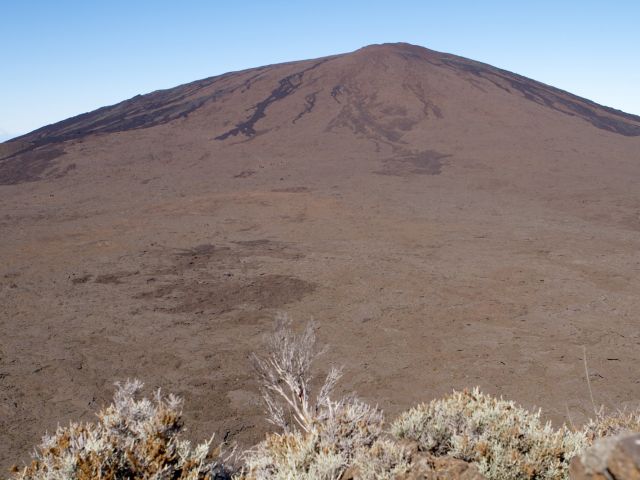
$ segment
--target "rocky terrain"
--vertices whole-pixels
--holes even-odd
[[[72,419],[93,419],[93,412],[109,401],[113,381],[136,377],[184,397],[190,437],[203,439],[215,431],[220,438],[251,446],[269,429],[260,410],[258,391],[247,361],[280,310],[302,321],[314,317],[321,341],[332,346],[322,361],[346,367],[342,388],[354,390],[392,415],[453,390],[477,385],[490,394],[506,396],[528,407],[542,406],[554,421],[582,422],[592,410],[582,362],[584,345],[596,402],[616,407],[637,405],[640,383],[629,373],[638,359],[640,239],[640,119],[492,66],[406,44],[373,45],[348,54],[234,72],[134,98],[45,127],[0,146],[0,439],[3,445],[0,468],[25,460],[42,433]]]

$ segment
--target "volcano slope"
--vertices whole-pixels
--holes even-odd
[[[260,345],[277,312],[284,311],[299,321],[315,318],[321,341],[332,346],[319,367],[345,364],[344,390],[354,390],[392,415],[413,404],[471,385],[547,411],[551,420],[580,422],[592,411],[583,369],[582,346],[586,346],[595,401],[619,408],[638,399],[640,384],[630,372],[640,358],[637,324],[640,313],[640,119],[485,64],[405,44],[368,46],[353,53],[235,72],[134,98],[38,130],[0,146],[0,321],[1,467],[24,460],[41,434],[70,419],[91,419],[93,410],[110,399],[113,381],[135,377],[186,397],[185,416],[194,439],[217,437],[249,446],[267,430],[246,356]]]

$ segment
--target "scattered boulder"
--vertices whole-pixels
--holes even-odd
[[[593,445],[572,460],[570,468],[570,479],[575,480],[640,480],[640,434],[634,433],[602,438],[595,441]]]

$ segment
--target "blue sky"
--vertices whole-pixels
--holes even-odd
[[[306,1],[179,1],[0,0],[0,138],[20,134],[65,118],[147,92],[230,71],[272,63],[352,51],[366,44],[403,41],[483,61],[533,78],[627,112],[640,114],[640,0],[477,1]]]

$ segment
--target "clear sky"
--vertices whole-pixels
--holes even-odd
[[[403,41],[479,60],[533,78],[630,113],[640,114],[640,0],[558,0],[376,1],[180,0],[102,0],[0,0],[0,138],[20,134],[65,118],[147,92],[230,71],[284,61],[310,58],[350,51],[368,44]]]

